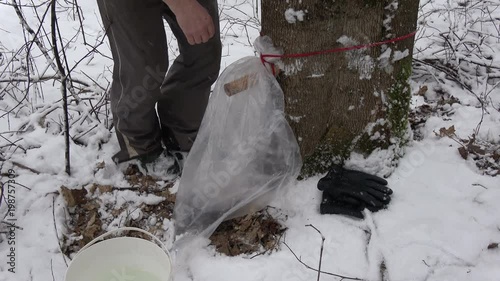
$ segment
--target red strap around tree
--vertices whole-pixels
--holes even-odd
[[[338,48],[326,50],[310,52],[303,53],[287,54],[280,55],[272,54],[261,54],[260,57],[263,64],[267,63],[271,64],[274,75],[274,64],[269,62],[264,59],[269,58],[298,58],[314,56],[331,53],[345,52],[348,51],[361,49],[370,48],[382,45],[387,44],[393,43],[405,40],[412,37],[416,35],[416,31],[403,36],[384,41],[367,44],[348,47]]]

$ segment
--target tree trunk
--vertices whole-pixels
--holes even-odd
[[[350,156],[353,151],[367,156],[377,149],[390,149],[394,151],[391,161],[397,158],[403,146],[409,140],[408,121],[409,104],[411,95],[408,80],[411,73],[411,63],[414,37],[398,42],[371,48],[299,58],[284,59],[277,65],[283,70],[278,79],[285,94],[286,109],[289,121],[298,139],[304,161],[303,175],[309,175],[326,171],[334,162],[342,162]],[[417,0],[292,0],[285,1],[262,0],[262,33],[271,37],[275,45],[282,48],[286,54],[302,53],[374,43],[400,37],[415,31],[419,4]]]

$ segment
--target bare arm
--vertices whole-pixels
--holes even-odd
[[[163,0],[169,7],[175,15],[178,23],[185,35],[190,45],[205,43],[215,35],[215,29],[213,20],[206,9],[196,0]]]

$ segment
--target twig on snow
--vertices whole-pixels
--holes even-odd
[[[359,278],[345,276],[338,274],[322,271],[319,269],[314,268],[310,266],[301,260],[297,255],[286,242],[282,242],[289,250],[293,255],[297,261],[303,265],[308,269],[317,272],[319,276],[319,274],[324,274],[341,278],[341,280],[355,280],[366,281],[366,280]],[[321,241],[324,241],[324,237],[318,229],[311,225],[307,225],[316,229],[321,235],[323,240]]]
[[[57,225],[55,217],[55,196],[53,196],[52,212],[53,218],[53,222],[56,236],[59,248],[61,253],[63,257],[63,259],[67,267],[68,267],[68,264],[65,256],[63,252],[62,247],[58,233]]]
[[[322,261],[324,246],[325,237],[324,236],[316,227],[311,224],[305,226],[307,227],[311,227],[317,231],[321,236],[322,239],[320,253],[318,269],[318,274],[317,281],[321,280],[320,279],[321,271]]]
[[[51,270],[52,280],[55,281],[55,277],[53,267],[53,261],[51,258],[50,263]]]
[[[24,169],[36,174],[40,174],[40,172],[32,168],[28,167],[24,165],[14,161],[10,161],[13,165],[22,169]],[[7,161],[4,157],[0,156],[0,161]]]

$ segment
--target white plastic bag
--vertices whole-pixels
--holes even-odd
[[[246,57],[228,66],[218,79],[211,97],[197,137],[185,163],[177,195],[174,216],[176,234],[188,234],[209,237],[221,222],[229,218],[260,210],[266,206],[273,197],[274,192],[297,179],[302,164],[298,145],[295,137],[284,115],[284,98],[283,93],[274,76],[267,71],[258,57]]]

